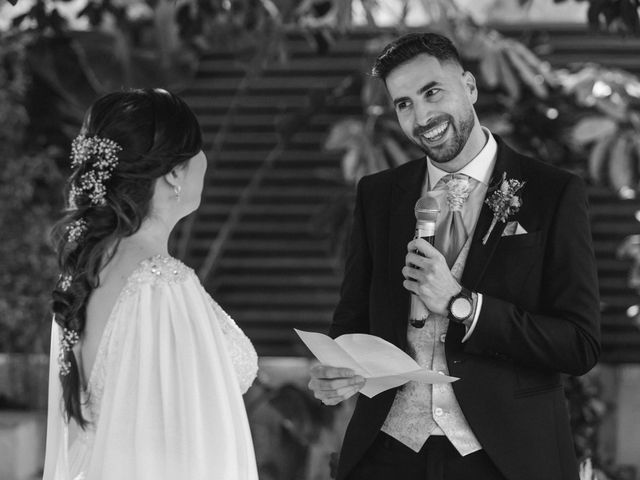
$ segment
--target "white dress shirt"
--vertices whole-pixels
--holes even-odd
[[[485,193],[488,188],[491,176],[495,165],[497,149],[497,143],[489,130],[483,127],[482,129],[487,139],[485,145],[475,158],[457,172],[447,172],[441,169],[429,158],[427,162],[428,175],[425,184],[426,191],[431,191],[444,176],[449,174],[456,173],[464,174],[472,178],[481,184]],[[468,232],[472,232],[479,217],[484,201],[484,195],[470,195],[463,207],[462,212],[463,221]],[[461,341],[466,342],[473,332],[478,320],[482,305],[482,294],[477,293],[478,298],[473,320],[471,325],[467,327],[467,332]]]

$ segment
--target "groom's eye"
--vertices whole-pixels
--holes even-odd
[[[403,101],[396,103],[395,107],[396,109],[396,111],[402,111],[407,109],[408,107],[409,109],[409,102]]]

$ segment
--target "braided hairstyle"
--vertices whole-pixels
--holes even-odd
[[[92,105],[87,113],[78,139],[98,139],[100,143],[115,146],[109,150],[116,153],[117,157],[106,177],[100,183],[100,198],[96,201],[96,195],[82,183],[87,177],[94,178],[96,173],[104,172],[105,158],[104,152],[97,148],[86,150],[81,161],[77,160],[74,141],[73,170],[67,183],[66,194],[69,201],[63,217],[53,228],[52,237],[61,274],[60,280],[52,292],[52,308],[55,320],[62,329],[60,361],[61,365],[60,376],[67,422],[72,418],[83,428],[88,424],[81,411],[80,389],[81,385],[79,368],[71,348],[82,335],[85,327],[87,302],[91,291],[99,286],[99,273],[112,257],[121,239],[136,233],[149,213],[156,179],[168,173],[177,166],[187,161],[202,150],[202,135],[197,119],[185,102],[172,93],[159,89],[138,89],[105,94]]]

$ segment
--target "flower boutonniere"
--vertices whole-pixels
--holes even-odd
[[[507,179],[504,171],[500,185],[485,202],[493,212],[493,218],[489,229],[483,238],[482,242],[484,246],[498,221],[505,223],[508,217],[517,213],[522,204],[522,201],[518,193],[524,186],[526,182],[514,179]]]

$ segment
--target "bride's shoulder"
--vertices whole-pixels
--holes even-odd
[[[142,286],[154,286],[168,284],[177,284],[181,283],[195,275],[194,271],[179,260],[173,257],[164,255],[155,255],[140,261],[126,283],[125,289],[127,293],[135,291]]]

